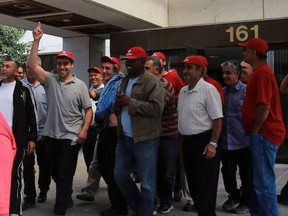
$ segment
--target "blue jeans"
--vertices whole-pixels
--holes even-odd
[[[137,216],[152,216],[154,208],[154,199],[156,195],[156,178],[157,156],[158,149],[159,143],[159,138],[152,139],[136,143],[134,143],[133,138],[122,135],[118,138],[118,143],[116,149],[116,156],[114,173],[115,179],[117,184],[128,204],[136,213],[137,211]],[[134,182],[131,177],[131,173],[135,170],[139,176],[141,187],[141,193]]]
[[[278,208],[276,192],[276,180],[274,170],[275,161],[277,152],[278,146],[274,144],[263,136],[259,134],[255,134],[249,136],[249,142],[251,154],[252,170],[252,184],[250,206],[250,214],[253,216],[279,216],[279,212]]]

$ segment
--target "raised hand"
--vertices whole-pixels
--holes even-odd
[[[33,31],[33,36],[34,40],[40,40],[41,39],[43,35],[43,31],[41,27],[41,23],[39,21],[36,27]]]

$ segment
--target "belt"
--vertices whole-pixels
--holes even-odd
[[[205,131],[203,132],[198,134],[188,135],[183,135],[184,139],[192,139],[204,136],[211,135],[212,134],[212,130],[207,130],[209,131]]]

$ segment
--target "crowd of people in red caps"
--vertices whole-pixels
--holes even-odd
[[[22,78],[23,71],[18,71],[19,65],[13,58],[7,57],[2,64],[0,88],[0,168],[0,216],[20,216],[38,203],[45,203],[52,178],[56,184],[55,202],[53,209],[55,215],[65,215],[69,208],[73,207],[72,191],[73,177],[76,170],[78,154],[82,146],[88,176],[85,185],[75,198],[85,201],[94,201],[98,191],[101,176],[107,185],[108,195],[111,207],[100,212],[102,216],[118,215],[147,216],[170,213],[173,209],[173,203],[185,197],[187,202],[183,207],[183,211],[194,211],[203,216],[216,216],[215,212],[219,174],[221,171],[228,198],[222,205],[224,211],[240,214],[248,212],[254,216],[279,216],[278,202],[288,206],[288,182],[277,196],[274,168],[277,150],[283,141],[286,132],[282,117],[279,90],[272,70],[267,63],[268,43],[262,38],[253,38],[245,43],[238,44],[243,48],[243,61],[228,59],[218,67],[222,69],[223,87],[215,80],[208,76],[209,61],[202,55],[191,55],[176,64],[183,72],[181,78],[175,69],[167,70],[167,60],[163,52],[155,52],[150,56],[139,46],[131,47],[123,58],[101,56],[101,66],[87,68],[89,79],[91,85],[89,89],[72,71],[75,61],[73,53],[67,50],[59,52],[56,57],[57,67],[57,74],[44,71],[38,53],[39,43],[44,33],[39,22],[33,32],[34,41],[27,62],[27,76]],[[36,191],[34,165],[36,153],[39,170],[38,186],[40,191],[37,197]],[[288,94],[288,77],[284,77],[280,87],[282,93]],[[237,185],[237,169],[242,183]],[[122,65],[120,61],[124,61],[126,70],[121,70]]]

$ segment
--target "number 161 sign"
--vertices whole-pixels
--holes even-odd
[[[241,25],[237,27],[231,27],[227,29],[226,28],[226,33],[230,34],[229,35],[229,41],[231,42],[240,41],[238,42],[243,42],[247,40],[249,38],[258,38],[259,36],[259,27],[257,24],[252,27],[248,27],[244,25]]]

